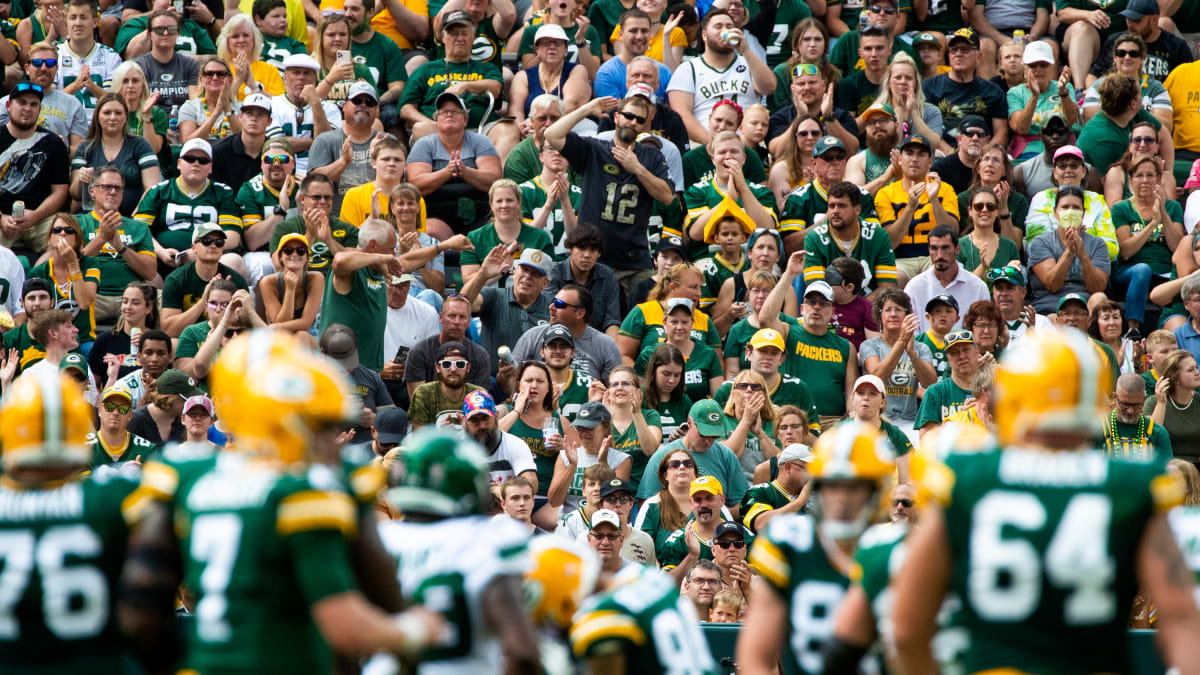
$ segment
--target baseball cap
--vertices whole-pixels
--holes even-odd
[[[1055,151],[1053,159],[1056,163],[1061,157],[1071,156],[1077,158],[1081,161],[1084,161],[1084,157],[1080,147],[1073,145],[1066,145]]]
[[[114,398],[123,398],[131,403],[132,403],[132,394],[125,387],[118,385],[111,385],[102,391],[99,401],[105,401]]]
[[[213,404],[210,398],[206,395],[195,395],[187,398],[183,407],[182,414],[186,415],[190,410],[196,407],[201,407],[207,412],[210,417],[214,416]]]
[[[582,406],[576,415],[575,419],[572,423],[573,427],[588,429],[595,429],[598,425],[611,422],[611,416],[608,410],[601,402],[595,401],[590,401]]]
[[[614,478],[603,485],[600,490],[600,497],[603,498],[619,492],[627,492],[632,496],[634,492],[633,489],[627,481],[619,478]]]
[[[927,138],[918,134],[914,134],[905,137],[899,146],[901,150],[911,145],[917,145],[923,148],[928,152],[932,153],[932,146]]]
[[[679,236],[671,235],[665,235],[660,237],[656,245],[655,251],[656,255],[665,251],[674,251],[686,260],[687,256],[684,249],[682,240]]]
[[[972,29],[964,27],[957,30],[948,36],[948,45],[954,45],[956,41],[965,41],[974,48],[977,49],[980,47],[980,41],[978,33]]]
[[[1200,159],[1197,159],[1192,165],[1187,179],[1184,185],[1184,189],[1189,189],[1197,187],[1200,187]]]
[[[464,111],[468,110],[462,98],[453,93],[446,91],[439,95],[435,100],[435,110],[440,109],[443,104],[448,101],[453,103],[458,107]]]
[[[656,96],[654,90],[648,85],[639,82],[632,85],[628,88],[624,98],[627,99],[636,96],[641,96],[646,99],[652,104],[656,104]]]
[[[870,106],[867,110],[863,112],[862,117],[863,121],[866,122],[876,118],[884,118],[895,119],[895,115],[894,108],[890,105],[885,103],[881,104],[877,103]]]
[[[189,397],[204,394],[204,391],[199,388],[195,380],[179,369],[168,369],[160,375],[156,381],[156,390],[158,394],[179,395]]]
[[[42,86],[27,79],[18,83],[10,92],[10,98],[14,98],[18,95],[28,93],[34,94],[40,99],[44,100],[45,90]]]
[[[814,146],[812,152],[812,156],[816,158],[833,149],[842,149],[845,153],[846,149],[844,144],[837,136],[827,135],[820,138]]]
[[[974,344],[973,335],[971,331],[961,329],[950,332],[945,339],[945,350],[948,350],[952,347],[959,344]]]
[[[403,408],[395,406],[390,406],[377,410],[374,422],[375,431],[381,444],[398,444],[402,442],[407,434],[409,427],[409,419]]]
[[[394,286],[415,281],[415,276],[411,274],[406,273],[398,276],[394,275],[389,276],[388,283]]]
[[[465,357],[469,354],[466,348],[462,343],[455,341],[450,341],[448,342],[442,343],[438,349],[437,358],[441,359],[448,355],[452,351],[456,351]]]
[[[785,343],[782,336],[778,331],[768,328],[759,330],[753,335],[748,344],[754,349],[758,349],[767,346],[776,347],[781,351],[785,351]]]
[[[227,236],[220,226],[214,222],[206,222],[195,226],[192,236],[192,242],[193,244],[199,241],[204,237],[210,234],[219,233],[223,236]]]
[[[828,283],[822,280],[818,280],[806,286],[804,294],[805,297],[812,293],[817,293],[831,302],[833,301],[833,289]]]
[[[689,411],[689,416],[701,436],[713,438],[725,436],[725,430],[722,421],[723,414],[720,407],[714,400],[706,398],[694,403]]]
[[[38,277],[27,278],[22,288],[22,300],[27,297],[30,293],[38,291],[44,291],[54,297],[55,289],[52,283],[49,279]]]
[[[89,372],[86,360],[81,354],[75,353],[69,353],[61,359],[59,366],[61,372],[72,369],[76,370],[86,376]]]
[[[530,268],[538,272],[544,276],[548,277],[550,273],[550,259],[548,255],[541,250],[530,247],[525,247],[515,264]]]
[[[739,538],[744,540],[746,538],[744,529],[738,523],[730,521],[726,521],[721,523],[714,529],[713,541],[720,539],[723,535],[734,534]]]
[[[307,248],[309,248],[309,243],[306,236],[304,234],[292,232],[285,235],[281,238],[276,249],[277,252],[282,249],[286,244],[293,242],[298,242],[303,244]]]
[[[1055,62],[1052,48],[1049,43],[1039,40],[1029,43],[1025,46],[1022,59],[1023,64],[1028,65],[1038,63],[1048,63],[1054,66]]]
[[[1007,265],[1003,267],[989,269],[986,275],[987,280],[993,283],[1006,282],[1018,286],[1024,286],[1026,282],[1025,277],[1021,269],[1018,267]]]
[[[882,394],[886,393],[883,381],[878,376],[870,374],[866,374],[859,377],[854,384],[853,390],[857,391],[860,386],[864,385],[868,385],[875,389]]]
[[[969,129],[977,129],[981,130],[990,136],[992,133],[992,128],[981,116],[975,115],[966,115],[961,121],[957,130],[961,133]]]
[[[686,309],[690,315],[693,313],[694,307],[691,299],[679,297],[680,298],[671,298],[666,301],[666,309],[663,315],[669,315],[677,308],[682,307]]]
[[[709,218],[704,229],[704,242],[712,244],[715,240],[720,224],[724,221],[731,218],[736,221],[747,236],[755,230],[755,223],[748,213],[729,196],[725,195],[719,203],[711,209]]]
[[[475,23],[470,14],[464,10],[458,10],[447,13],[443,20],[443,30],[455,24],[464,24],[473,27]]]
[[[370,96],[373,100],[378,101],[378,95],[374,86],[367,82],[360,80],[351,85],[346,96],[346,100],[351,100],[359,96],[365,95]]]
[[[358,340],[353,330],[348,325],[335,323],[329,325],[320,337],[319,348],[321,352],[338,363],[349,372],[359,366],[358,345]]]
[[[956,299],[951,295],[943,293],[935,296],[926,302],[924,309],[928,314],[935,306],[943,305],[951,307],[957,311],[961,311],[959,305]]]
[[[271,98],[263,94],[256,93],[246,97],[241,104],[241,109],[245,109],[249,107],[255,107],[271,112]]]
[[[313,57],[308,54],[303,52],[289,54],[282,62],[282,70],[286,71],[291,68],[301,68],[319,72],[321,68],[319,64]]]
[[[621,527],[619,517],[617,513],[609,509],[599,509],[592,515],[590,523],[589,530],[594,530],[599,524],[608,524],[620,531]]]
[[[1077,293],[1068,293],[1061,298],[1058,303],[1057,308],[1059,311],[1067,304],[1071,302],[1077,302],[1081,304],[1086,308],[1087,306],[1087,298],[1081,294]]]
[[[808,445],[795,443],[786,447],[779,455],[778,460],[780,464],[794,461],[809,462],[813,461],[814,455]]]
[[[936,36],[929,32],[922,32],[913,37],[912,42],[914,48],[921,45],[926,44],[937,46],[940,50],[940,42]]]
[[[180,154],[181,157],[192,151],[197,150],[204,153],[207,157],[212,158],[212,148],[210,143],[206,140],[202,138],[193,138],[185,143],[182,148]]]
[[[699,476],[691,482],[689,489],[689,498],[700,492],[706,492],[713,495],[719,496],[724,494],[723,488],[720,480],[713,476]]]
[[[1118,13],[1127,19],[1134,20],[1138,20],[1148,15],[1156,15],[1160,14],[1160,8],[1157,0],[1130,0],[1125,9]]]
[[[534,41],[535,46],[541,39],[553,39],[560,40],[564,42],[569,42],[568,38],[563,28],[557,24],[549,23],[542,23],[538,28],[534,36]]]
[[[490,394],[482,390],[473,390],[466,395],[462,408],[462,412],[464,419],[468,419],[477,414],[485,414],[492,417],[496,417],[497,412],[494,400]]]
[[[1053,121],[1058,121],[1065,127],[1069,128],[1070,124],[1064,114],[1060,111],[1056,109],[1046,113],[1041,126],[1043,130]]]
[[[576,346],[572,333],[565,325],[559,324],[552,324],[547,329],[543,335],[542,344],[547,345],[556,340],[562,340],[572,347]]]
[[[650,145],[661,150],[663,146],[664,141],[663,137],[652,131],[648,132],[643,132],[638,134],[635,140],[636,143]]]

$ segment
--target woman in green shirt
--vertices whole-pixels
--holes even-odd
[[[1167,199],[1160,185],[1163,172],[1159,159],[1155,156],[1139,154],[1130,161],[1130,178],[1134,196],[1113,205],[1111,212],[1119,249],[1119,256],[1112,278],[1115,291],[1126,291],[1126,320],[1130,328],[1139,327],[1144,320],[1147,297],[1154,277],[1164,278],[1172,272],[1172,253],[1185,236],[1182,209],[1177,202]]]
[[[998,361],[1004,348],[1008,345],[1010,336],[1007,324],[995,303],[991,301],[975,301],[970,307],[962,323],[963,328],[972,332],[975,342],[981,355],[990,355],[993,362]]]
[[[779,454],[780,449],[773,437],[773,426],[778,412],[772,403],[763,378],[752,370],[742,370],[735,379],[733,389],[723,410],[723,420],[727,438],[722,442],[737,455],[748,480],[752,478],[756,467],[765,460]]]
[[[1018,249],[1023,245],[1022,234],[1029,208],[1029,200],[1022,193],[1011,189],[1013,182],[1013,167],[1004,147],[998,144],[991,144],[985,147],[975,168],[971,182],[966,190],[958,195],[959,214],[970,214],[970,201],[978,188],[989,188],[997,199],[1000,207],[996,214],[995,222],[993,226],[998,235],[1014,242]],[[963,247],[967,245],[964,238]]]
[[[1193,356],[1185,350],[1176,350],[1170,354],[1158,368],[1160,378],[1155,387],[1155,393],[1147,398],[1142,412],[1156,423],[1166,428],[1170,436],[1174,457],[1183,457],[1194,463],[1200,458],[1200,406],[1197,402],[1200,398],[1196,391],[1200,388],[1200,371]]]
[[[1121,200],[1132,197],[1132,182],[1130,178],[1132,171],[1131,162],[1136,153],[1160,157],[1160,144],[1157,131],[1150,120],[1135,120],[1130,128],[1129,149],[1119,161],[1111,166],[1104,177],[1104,196],[1107,203],[1114,205]],[[1173,172],[1164,172],[1160,184],[1168,199],[1177,199],[1178,195],[1176,183]]]
[[[670,344],[677,348],[684,358],[684,390],[693,401],[713,396],[724,381],[723,367],[715,351],[695,339],[692,329],[693,321],[692,309],[689,300],[680,298],[668,301],[668,309],[663,318],[665,337],[664,344]],[[639,356],[636,365],[644,371],[653,354],[661,345],[646,345]]]
[[[621,365],[613,369],[608,378],[608,383],[602,401],[611,414],[611,437],[610,448],[623,451],[631,457],[631,483],[635,495],[647,463],[661,442],[663,433],[659,414],[652,409],[643,408],[644,395],[638,384],[638,378],[632,367]]]
[[[966,212],[971,228],[967,235],[960,238],[960,250],[958,260],[964,267],[981,279],[986,280],[987,271],[992,268],[1005,266],[1012,262],[1020,265],[1020,254],[1016,243],[1011,239],[1000,235],[1001,223],[999,218],[1000,202],[994,190],[987,187],[976,187],[970,196],[968,209]]]
[[[554,473],[555,463],[564,441],[561,430],[565,425],[554,412],[558,409],[556,389],[551,385],[551,375],[546,365],[540,362],[526,361],[517,369],[517,391],[511,407],[506,404],[501,406],[503,413],[498,422],[499,429],[518,437],[526,443],[533,455],[538,475],[537,495],[546,495]],[[554,432],[547,436],[546,431],[552,428]]]
[[[549,256],[553,254],[553,245],[547,232],[524,224],[521,202],[522,195],[517,183],[509,179],[501,178],[491,185],[488,193],[489,205],[494,218],[492,222],[470,232],[467,236],[474,246],[473,250],[463,251],[460,258],[462,277],[464,284],[477,273],[485,256],[495,247],[502,244],[510,247],[514,259],[518,258],[524,248],[529,247],[541,250]]]
[[[672,533],[686,525],[691,514],[691,507],[689,493],[691,482],[698,477],[698,470],[693,455],[682,447],[666,454],[656,470],[663,489],[642,503],[634,526],[644,531],[654,540],[656,551],[662,550],[663,544]]]
[[[693,402],[685,393],[683,378],[685,360],[679,349],[670,344],[663,344],[658,347],[651,356],[645,368],[643,395],[645,403],[659,414],[662,433],[673,440],[679,436],[678,429],[687,422],[689,412]]]

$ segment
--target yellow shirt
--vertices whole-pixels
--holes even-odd
[[[647,51],[645,55],[661,63],[665,63],[664,59],[663,42],[664,27],[650,39]],[[680,28],[676,28],[671,32],[670,42],[671,46],[678,47],[686,47],[688,44],[686,33]],[[613,30],[611,36],[611,42],[615,42],[619,40],[621,34],[621,30],[618,24]]]
[[[263,87],[263,93],[269,96],[276,96],[284,93],[284,85],[278,70],[272,65],[260,60],[251,61],[250,69],[255,82]],[[253,92],[244,85],[239,89],[237,94],[239,102]],[[231,61],[229,67],[236,78],[236,68]]]
[[[298,0],[285,0],[287,16],[287,35],[309,47],[309,35],[307,27],[307,19],[302,2]],[[240,0],[239,10],[248,15],[252,15],[254,0]]]
[[[1175,148],[1193,151],[1200,151],[1200,61],[1180,65],[1174,68],[1167,77],[1164,85],[1172,103],[1174,124],[1173,137]]]
[[[339,218],[347,223],[358,227],[370,217],[373,191],[376,189],[374,181],[348,189],[343,198]],[[422,197],[420,204],[418,231],[426,232],[426,210],[425,203]],[[381,193],[380,200],[381,217],[389,216],[390,195]]]
[[[944,422],[948,423],[952,422],[969,425],[974,425],[986,430],[987,428],[976,412],[974,404],[971,407],[960,410],[947,417]]]
[[[399,31],[389,10],[385,6],[371,19],[371,28],[376,31],[385,35],[394,41],[397,46],[402,50],[412,49],[415,45]],[[420,16],[428,16],[428,0],[398,0],[402,6]],[[322,0],[319,6],[319,10],[332,9],[343,9],[344,0]],[[377,0],[378,4],[384,0]]]
[[[919,202],[908,229],[896,250],[896,259],[928,255],[928,234],[936,225],[932,216],[932,211],[927,193],[922,191]],[[893,223],[908,203],[908,194],[900,180],[896,180],[880,189],[875,198],[876,213],[879,221],[885,227]],[[959,216],[957,197],[951,185],[943,179],[937,196],[946,212],[958,220]]]

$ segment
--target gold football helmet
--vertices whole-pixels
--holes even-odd
[[[50,371],[38,369],[16,379],[7,389],[0,407],[0,444],[3,448],[3,463],[6,471],[25,466],[87,466],[91,457],[86,438],[92,431],[92,413],[78,384],[57,370]]]
[[[552,626],[563,631],[570,627],[574,615],[585,598],[594,592],[600,569],[598,558],[592,550],[575,542],[556,537],[534,537],[529,544],[531,566],[525,574],[525,599],[535,624]]]
[[[895,471],[895,453],[884,435],[876,428],[853,421],[848,421],[837,425],[821,435],[813,449],[814,458],[809,467],[817,494],[815,502],[823,531],[837,539],[853,539],[860,535],[869,525],[873,514],[886,507],[887,490],[885,484]],[[852,520],[835,519],[824,513],[819,492],[824,484],[844,481],[862,481],[872,483],[875,493]]]
[[[230,414],[237,414],[232,408],[237,405],[237,396],[247,379],[248,370],[254,365],[263,363],[270,357],[282,357],[307,351],[291,332],[273,329],[259,329],[239,335],[224,345],[208,376],[209,388],[217,418],[225,419]]]

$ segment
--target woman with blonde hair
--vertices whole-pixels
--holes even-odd
[[[782,148],[776,161],[771,165],[767,185],[776,199],[777,208],[781,210],[791,192],[812,180],[813,176],[811,166],[812,150],[816,143],[825,133],[825,127],[817,118],[810,116],[807,112],[799,111],[782,136]]]
[[[115,70],[109,91],[120,95],[124,101],[128,110],[137,113],[129,115],[128,123],[129,133],[134,136],[139,136],[148,142],[156,154],[160,152],[165,144],[169,123],[167,112],[156,105],[158,94],[152,94],[149,90],[143,69],[134,61],[126,61]]]
[[[179,130],[183,143],[198,137],[213,143],[231,134],[239,134],[241,129],[237,114],[241,107],[234,94],[232,71],[227,61],[219,57],[212,57],[205,61],[200,67],[200,80],[201,90],[197,96],[186,101],[181,107],[179,113]]]
[[[719,355],[722,343],[714,322],[698,307],[705,281],[704,272],[690,263],[684,262],[676,265],[660,278],[653,289],[649,292],[647,301],[633,307],[623,321],[616,339],[618,347],[627,365],[633,364],[646,345],[657,345],[666,340],[664,321],[670,300],[677,298],[688,299],[693,316],[692,335],[702,343],[714,349]]]
[[[918,134],[928,138],[934,146],[944,151],[949,151],[949,146],[942,139],[944,132],[944,124],[942,114],[936,106],[926,101],[921,86],[921,76],[919,67],[907,53],[899,52],[893,56],[893,60],[885,72],[880,88],[880,93],[873,105],[890,105],[894,111],[901,137]]]
[[[237,14],[226,21],[216,41],[218,56],[233,67],[233,87],[239,102],[252,93],[261,93],[271,96],[276,96],[284,93],[284,84],[279,72],[275,67],[261,59],[263,44],[262,34],[254,24],[252,16],[248,14]]]
[[[493,221],[472,231],[466,236],[474,246],[473,250],[463,252],[460,258],[461,269],[464,286],[479,271],[484,259],[492,249],[499,245],[515,246],[514,258],[525,248],[539,249],[549,256],[553,254],[554,246],[547,231],[525,224],[521,205],[522,193],[516,182],[505,177],[493,182],[488,191],[488,199]]]
[[[1182,480],[1184,484],[1184,506],[1200,506],[1200,473],[1195,464],[1185,459],[1173,458],[1167,464],[1167,471]]]
[[[1173,454],[1193,462],[1200,458],[1200,405],[1196,404],[1200,396],[1196,393],[1200,386],[1200,370],[1194,357],[1185,350],[1179,349],[1170,353],[1161,364],[1155,364],[1159,379],[1154,388],[1154,394],[1146,398],[1142,413],[1167,429],[1170,436]]]
[[[352,60],[339,63],[336,58],[338,50],[351,50],[350,39],[351,32],[346,14],[331,14],[321,18],[317,25],[312,53],[320,68],[316,90],[322,99],[334,102],[340,109],[348,97],[350,87],[357,81],[361,80],[376,85],[376,81],[366,63],[359,63]]]
[[[764,461],[779,454],[780,449],[773,437],[773,425],[777,414],[762,376],[752,370],[748,369],[740,372],[734,380],[733,386],[723,410],[723,422],[727,438],[722,442],[737,455],[748,481],[752,478],[755,468]]]

